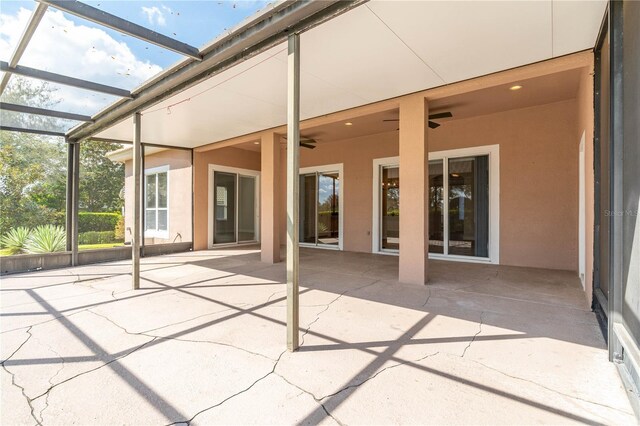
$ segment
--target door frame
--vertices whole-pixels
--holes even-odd
[[[260,243],[260,171],[218,165],[212,164],[208,164],[208,215],[207,240],[209,249],[218,247],[244,245]],[[256,231],[256,240],[237,242],[238,210],[239,209],[235,208],[235,222],[236,242],[230,243],[224,243],[214,244],[213,240],[214,226],[213,216],[214,214],[214,187],[213,180],[215,172],[231,173],[242,176],[249,176],[255,178],[255,211],[254,216]],[[238,202],[238,196],[239,186],[236,181],[236,202]]]
[[[338,194],[339,198],[338,202],[339,214],[339,239],[338,246],[324,244],[299,243],[300,247],[307,247],[334,250],[343,250],[344,240],[344,184],[343,163],[338,163],[334,164],[331,164],[299,168],[299,172],[298,177],[305,174],[332,172],[338,172],[340,184]],[[317,222],[317,209],[316,211],[316,224]],[[316,182],[316,187],[318,186],[318,182]]]

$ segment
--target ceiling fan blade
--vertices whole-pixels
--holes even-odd
[[[301,144],[302,143],[314,144],[318,142],[314,139],[301,137],[300,140]]]
[[[440,127],[440,124],[437,123],[432,121],[428,121],[428,127],[432,129],[434,129]]]
[[[448,111],[439,113],[431,114],[427,117],[431,120],[436,119],[449,118],[453,117],[452,113]]]
[[[300,142],[300,146],[306,148],[311,149],[315,149],[316,147],[317,146],[308,143]]]
[[[399,119],[384,119],[383,122],[395,122],[399,121]]]

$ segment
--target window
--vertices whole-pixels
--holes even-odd
[[[145,237],[169,238],[168,219],[168,166],[145,170]]]

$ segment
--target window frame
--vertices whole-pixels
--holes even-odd
[[[170,219],[170,184],[169,173],[170,169],[169,165],[160,166],[148,169],[145,169],[144,178],[144,195],[143,199],[144,207],[144,238],[152,238],[169,239]],[[166,172],[167,192],[167,200],[166,207],[158,207],[158,175]],[[151,208],[147,207],[147,176],[155,175],[156,182],[155,207]],[[162,210],[167,211],[167,230],[162,230],[158,229],[158,212]],[[147,211],[156,211],[156,225],[155,229],[147,229]]]

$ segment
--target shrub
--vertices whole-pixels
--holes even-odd
[[[66,250],[66,234],[63,228],[59,226],[49,225],[40,226],[32,230],[25,244],[25,248],[28,253],[45,253],[60,252]]]
[[[93,212],[79,212],[78,223],[80,233],[83,233],[93,231],[109,231],[113,232],[119,220],[122,216],[120,213],[116,212],[107,213]]]
[[[123,240],[124,242],[125,234],[125,226],[124,217],[120,216],[116,225],[114,233],[117,240]]]
[[[25,227],[19,227],[10,230],[0,241],[1,247],[8,249],[10,255],[20,254],[25,252],[25,245],[28,239],[30,234],[30,230]]]
[[[80,233],[78,237],[78,241],[80,245],[93,244],[105,244],[112,243],[121,242],[124,240],[115,238],[114,231],[99,231],[101,232],[93,231],[88,232]]]

